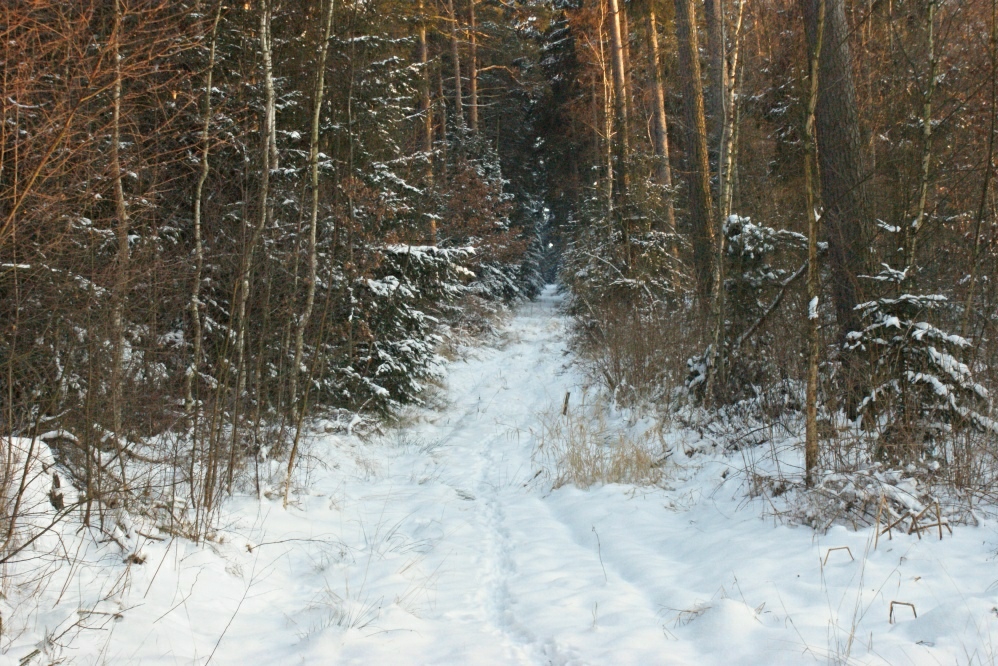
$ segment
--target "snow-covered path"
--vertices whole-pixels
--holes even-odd
[[[443,408],[419,411],[407,426],[368,443],[348,435],[328,435],[313,442],[304,459],[305,477],[297,503],[285,512],[279,499],[238,498],[229,504],[218,542],[206,548],[178,540],[146,545],[147,564],[130,567],[128,593],[109,596],[107,611],[125,611],[109,631],[83,634],[72,651],[81,663],[246,664],[645,664],[992,663],[998,598],[994,588],[994,529],[964,529],[942,542],[900,536],[869,551],[870,533],[835,528],[823,536],[765,521],[760,503],[749,503],[724,457],[671,461],[666,487],[647,489],[612,484],[587,491],[568,486],[553,490],[533,459],[541,412],[560,409],[566,392],[580,394],[582,378],[567,365],[565,320],[557,313],[558,296],[550,287],[537,302],[524,305],[506,329],[504,345],[474,350],[449,370]],[[914,603],[919,618],[899,606],[899,622],[889,624],[890,601]]]

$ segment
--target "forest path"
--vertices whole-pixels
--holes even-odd
[[[994,656],[997,596],[978,582],[993,580],[990,533],[963,528],[943,542],[897,536],[869,553],[870,532],[834,527],[824,535],[759,519],[769,505],[746,500],[740,456],[762,455],[749,449],[731,457],[706,453],[670,458],[662,488],[614,485],[554,488],[535,455],[545,419],[558,418],[567,391],[576,410],[585,386],[566,349],[568,319],[559,312],[560,298],[551,286],[534,302],[523,304],[503,328],[499,344],[462,350],[466,357],[450,364],[437,409],[414,409],[404,423],[380,437],[362,439],[341,432],[317,436],[304,449],[293,506],[283,510],[279,494],[238,496],[226,505],[218,537],[205,547],[180,540],[145,545],[148,564],[130,569],[130,592],[97,609],[123,614],[108,632],[83,634],[76,653],[100,655],[78,663],[449,665],[689,665],[855,663],[964,663],[973,649]],[[891,625],[887,607],[893,599],[917,604],[918,616]],[[678,452],[702,443],[695,432],[674,430],[665,437]],[[281,467],[275,460],[269,476],[280,479]]]
[[[626,606],[631,625],[615,630],[633,641],[636,625],[651,629],[641,642],[649,659],[665,641],[655,604],[644,592],[601,562],[596,533],[580,534],[547,502],[550,480],[540,477],[533,457],[544,411],[557,412],[569,391],[577,400],[582,391],[581,379],[568,365],[566,320],[558,311],[561,299],[550,285],[535,302],[522,305],[505,330],[498,348],[475,350],[471,359],[451,366],[447,381],[449,404],[439,413],[423,413],[424,421],[406,430],[404,435],[429,451],[436,468],[436,479],[426,491],[436,496],[441,486],[452,488],[453,496],[439,507],[443,534],[429,555],[437,572],[433,605],[419,612],[423,619],[446,624],[449,636],[409,663],[455,663],[566,664],[603,663],[559,638],[574,632],[598,633],[601,615]],[[356,649],[356,662],[387,663],[400,647],[390,640],[377,644],[364,640],[344,650],[348,662]]]

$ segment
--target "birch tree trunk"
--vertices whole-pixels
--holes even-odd
[[[113,345],[111,383],[111,401],[113,437],[117,450],[123,484],[126,480],[125,471],[123,432],[123,374],[125,338],[124,321],[124,311],[126,302],[130,261],[129,237],[130,223],[123,188],[120,152],[121,140],[121,112],[123,88],[122,59],[120,45],[123,27],[121,0],[114,0],[114,20],[111,45],[114,74],[112,93],[112,116],[111,165],[115,199],[117,251],[112,311],[112,327]]]
[[[724,138],[723,133],[728,121],[727,90],[729,78],[726,53],[726,35],[723,0],[704,0],[707,29],[709,73],[706,104],[706,109],[711,129],[709,144],[709,149],[717,152],[719,170],[721,165]]]
[[[317,276],[317,236],[319,201],[319,147],[321,114],[325,92],[325,70],[335,4],[334,0],[329,0],[323,22],[311,122],[309,162],[311,197],[309,224],[307,293],[305,307],[299,318],[295,333],[295,352],[293,366],[291,370],[290,404],[292,409],[304,412],[306,405],[298,406],[298,380],[302,365],[304,335],[313,311],[315,299]],[[284,505],[286,509],[291,485],[290,481],[296,457],[298,437],[289,455],[285,488]]]
[[[290,375],[290,403],[293,409],[297,409],[298,391],[298,382],[302,360],[304,341],[304,333],[313,312],[317,277],[317,254],[316,249],[319,202],[319,147],[321,114],[325,92],[325,70],[332,27],[333,12],[335,5],[334,0],[329,0],[323,21],[312,112],[310,133],[309,168],[311,196],[308,235],[308,276],[306,280],[306,301],[304,309],[299,317],[295,331],[295,350],[293,366]]]
[[[718,175],[720,199],[720,223],[723,225],[732,212],[736,150],[735,145],[738,123],[737,95],[740,78],[741,32],[744,18],[745,0],[738,0],[738,14],[732,46],[730,63],[724,58],[724,70],[726,79],[722,88],[724,93],[723,120],[719,158]]]
[[[247,380],[246,359],[247,309],[255,250],[261,239],[268,218],[270,171],[277,166],[276,133],[276,105],[273,75],[272,48],[270,36],[271,8],[269,0],[260,0],[260,16],[259,35],[264,71],[265,102],[263,132],[261,150],[261,168],[256,225],[252,231],[250,241],[244,249],[238,287],[236,347],[237,361],[237,386],[230,447],[227,486],[231,493],[238,431],[239,406],[246,389]]]
[[[200,312],[200,293],[204,262],[204,256],[202,236],[202,202],[204,186],[210,173],[210,164],[209,157],[211,141],[210,133],[212,113],[212,102],[213,72],[216,58],[217,40],[217,33],[222,11],[222,1],[218,1],[212,28],[208,67],[205,77],[205,88],[204,117],[202,125],[202,147],[200,161],[200,172],[195,192],[193,218],[195,271],[189,305],[193,334],[191,362],[185,377],[185,410],[189,416],[193,413],[194,407],[193,385],[198,376],[202,351],[203,333]]]

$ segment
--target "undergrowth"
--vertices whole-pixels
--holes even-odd
[[[548,409],[539,415],[540,432],[535,433],[537,444],[533,459],[549,477],[555,489],[569,484],[584,489],[603,484],[624,483],[639,485],[655,485],[663,482],[666,457],[665,445],[660,435],[656,438],[654,429],[643,431],[613,421],[609,401],[600,397],[588,404],[584,395],[579,407],[571,407],[570,396],[562,407]]]

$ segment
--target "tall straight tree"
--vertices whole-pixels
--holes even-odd
[[[628,94],[624,42],[626,38],[622,28],[622,13],[619,0],[609,0],[610,17],[611,61],[613,84],[613,135],[611,139],[613,150],[613,191],[612,204],[623,236],[625,247],[629,255],[629,228],[624,211],[628,186],[627,160],[628,150]]]
[[[237,380],[229,456],[227,487],[231,492],[239,431],[237,425],[243,399],[246,392],[248,371],[246,363],[247,349],[248,317],[247,309],[253,272],[255,251],[261,242],[268,218],[270,199],[270,173],[278,167],[278,155],[276,141],[276,100],[271,32],[272,7],[271,0],[259,0],[259,39],[262,58],[265,98],[263,123],[261,129],[261,162],[256,225],[252,228],[249,241],[244,247],[236,291],[238,295],[236,315],[229,318],[236,322]]]
[[[459,35],[459,27],[457,14],[453,0],[448,0],[447,7],[451,24],[450,43],[454,80],[455,121],[458,128],[464,128],[465,124],[461,67],[461,60],[458,35]]]
[[[420,66],[421,66],[420,111],[422,115],[422,147],[425,154],[426,162],[425,178],[427,185],[431,185],[433,181],[433,156],[434,122],[431,101],[431,74],[424,2],[419,0],[418,6],[419,18],[419,26],[418,31]]]
[[[112,97],[111,175],[114,188],[117,250],[112,311],[113,352],[110,384],[114,442],[117,448],[122,484],[126,482],[125,474],[123,422],[122,417],[123,401],[125,337],[124,311],[126,303],[130,264],[130,247],[129,242],[130,220],[123,185],[123,172],[120,154],[121,140],[123,83],[121,43],[124,26],[124,9],[119,0],[114,1],[114,19],[111,37],[111,56],[114,69]]]
[[[850,34],[843,0],[800,0],[804,16],[809,52],[815,54],[818,44],[818,31],[821,15],[820,8],[824,6],[823,47],[819,55],[818,92],[815,121],[823,214],[823,225],[829,244],[828,258],[832,275],[832,293],[837,319],[842,336],[859,326],[855,309],[862,296],[857,277],[864,273],[868,206],[856,96],[848,39]]]
[[[808,224],[808,268],[807,272],[808,318],[808,358],[806,384],[805,427],[805,481],[810,488],[815,483],[814,474],[817,467],[819,452],[817,416],[818,375],[821,345],[819,324],[820,272],[818,262],[818,245],[819,221],[816,208],[817,148],[815,129],[815,113],[818,100],[819,82],[819,60],[824,44],[825,13],[824,8],[826,0],[819,0],[818,19],[813,47],[810,51],[808,81],[809,91],[805,123],[805,201]]]
[[[472,131],[477,131],[479,118],[478,102],[477,40],[476,29],[475,0],[469,0],[469,126]]]
[[[190,414],[195,407],[193,386],[197,379],[201,361],[203,338],[203,329],[201,317],[201,285],[204,268],[204,249],[202,227],[202,202],[205,184],[210,173],[211,121],[213,111],[212,100],[213,79],[217,50],[218,29],[224,4],[219,0],[216,5],[215,16],[211,29],[209,58],[205,76],[204,99],[204,116],[202,120],[200,171],[194,194],[193,215],[194,254],[195,268],[189,305],[193,340],[190,365],[185,376],[185,409]]]
[[[723,135],[728,113],[726,94],[728,79],[728,71],[726,53],[726,35],[723,0],[704,0],[707,28],[709,76],[706,110],[710,120],[711,131],[709,144],[712,151],[717,151],[719,161],[723,159],[722,152]]]
[[[699,60],[699,47],[696,29],[697,22],[694,0],[674,0],[676,29],[685,126],[685,143],[687,168],[689,220],[694,254],[694,268],[702,307],[707,308],[710,304],[714,278],[713,268],[715,236],[714,207],[711,189],[703,90]]]
[[[299,372],[301,368],[304,344],[304,335],[314,307],[317,277],[317,250],[316,246],[318,227],[319,197],[319,158],[320,124],[325,94],[325,71],[335,5],[334,0],[328,0],[319,34],[320,38],[310,132],[309,167],[309,187],[311,191],[308,237],[308,276],[306,280],[306,300],[304,309],[299,316],[295,332],[295,353],[290,375],[290,403],[297,410]],[[294,460],[294,451],[289,458],[289,473]],[[288,501],[285,495],[285,506]]]
[[[668,190],[672,188],[672,172],[670,162],[668,138],[668,122],[665,107],[664,83],[661,67],[660,49],[657,31],[657,19],[653,0],[647,0],[647,33],[649,64],[651,70],[652,98],[655,122],[653,148],[656,159],[655,172],[655,182]],[[674,234],[676,230],[674,206],[670,195],[666,202],[666,221],[667,231]]]

